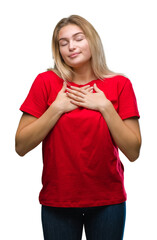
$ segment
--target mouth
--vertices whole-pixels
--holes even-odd
[[[74,53],[68,56],[71,58],[74,58],[78,56],[80,53]]]

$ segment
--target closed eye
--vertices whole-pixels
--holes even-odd
[[[76,36],[75,40],[77,41],[81,41],[86,37],[82,36],[82,33],[80,36]]]
[[[82,41],[84,39],[76,39],[76,41]]]
[[[68,42],[64,40],[65,41],[60,41],[60,46],[65,46],[69,43]]]
[[[84,34],[80,33],[82,34],[78,33],[73,37],[74,42],[75,41],[79,41],[77,42],[84,40],[85,38]],[[59,40],[59,45],[62,46],[66,46],[68,43],[69,42],[68,39],[65,39],[63,38]]]

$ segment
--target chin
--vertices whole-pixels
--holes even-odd
[[[86,67],[85,66],[85,65],[89,65],[89,61],[81,61],[77,62],[73,63],[75,62],[72,63],[68,63],[67,65],[75,69],[76,68]]]

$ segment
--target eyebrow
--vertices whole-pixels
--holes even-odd
[[[78,32],[72,35],[72,37],[73,37],[79,34],[85,34],[82,32]],[[67,40],[67,38],[60,38],[59,41],[62,40]]]

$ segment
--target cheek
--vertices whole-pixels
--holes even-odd
[[[86,55],[91,56],[91,52],[89,44],[87,40],[86,39],[83,45],[84,53],[85,51]]]
[[[87,57],[91,57],[91,51],[88,44],[86,44],[84,48],[84,50],[86,54]]]
[[[60,49],[59,48],[59,53],[60,51],[61,56],[65,55],[64,50]]]
[[[65,59],[65,57],[67,54],[65,50],[66,49],[60,49],[60,53],[63,59],[64,61]]]

